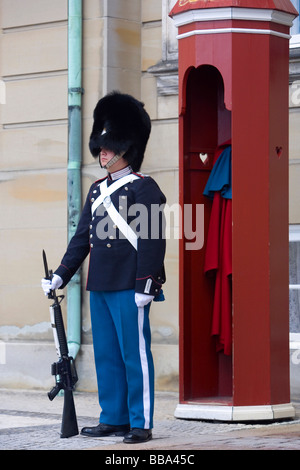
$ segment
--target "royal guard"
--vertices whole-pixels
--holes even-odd
[[[90,293],[90,305],[99,402],[101,410],[99,424],[94,427],[83,427],[81,434],[92,437],[113,436],[124,436],[124,443],[146,442],[152,438],[154,398],[154,375],[149,318],[151,300],[163,300],[162,286],[165,281],[164,262],[165,246],[163,209],[166,199],[155,181],[150,177],[139,173],[151,129],[151,122],[143,104],[130,95],[113,92],[100,99],[94,111],[94,122],[89,144],[92,155],[99,159],[100,166],[108,171],[107,176],[91,185],[76,232],[69,244],[60,265],[53,275],[52,281],[42,280],[42,286],[46,295],[52,289],[65,287],[89,254],[87,289]]]

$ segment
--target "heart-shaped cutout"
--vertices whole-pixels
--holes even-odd
[[[208,163],[209,157],[208,159],[208,154],[206,153],[200,153],[199,156],[203,164],[205,165]]]

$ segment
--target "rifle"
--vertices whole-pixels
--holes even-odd
[[[78,379],[74,360],[69,354],[61,308],[60,304],[65,296],[57,296],[55,290],[51,290],[47,298],[53,299],[53,303],[50,307],[50,316],[56,349],[57,354],[59,358],[58,362],[53,363],[51,367],[51,374],[55,376],[55,385],[48,394],[48,396],[51,402],[62,389],[64,397],[64,402],[60,438],[67,438],[78,434],[78,428],[73,393],[74,386]],[[51,280],[53,276],[53,272],[48,270],[48,266],[45,252],[43,249],[43,258],[45,273],[45,278]]]

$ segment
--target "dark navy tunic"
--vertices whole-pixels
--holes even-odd
[[[59,275],[63,280],[62,288],[67,284],[89,253],[89,268],[86,288],[90,291],[115,291],[134,288],[137,293],[145,293],[157,297],[165,280],[164,263],[165,250],[164,223],[163,209],[166,199],[156,182],[151,177],[138,174],[138,178],[116,190],[111,196],[111,200],[117,210],[127,222],[135,231],[138,237],[136,250],[118,229],[108,215],[102,203],[92,215],[92,204],[100,196],[100,184],[103,179],[92,184],[88,193],[75,234],[71,240],[59,266],[55,273]],[[107,176],[107,187],[115,182]]]

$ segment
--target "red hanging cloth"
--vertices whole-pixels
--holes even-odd
[[[204,270],[206,274],[215,276],[215,285],[211,334],[216,337],[216,345],[217,351],[222,351],[227,355],[231,355],[232,351],[232,210],[231,187],[231,141],[227,141],[216,149],[214,160],[214,166],[204,191],[205,195],[213,199],[208,234],[205,257]]]

